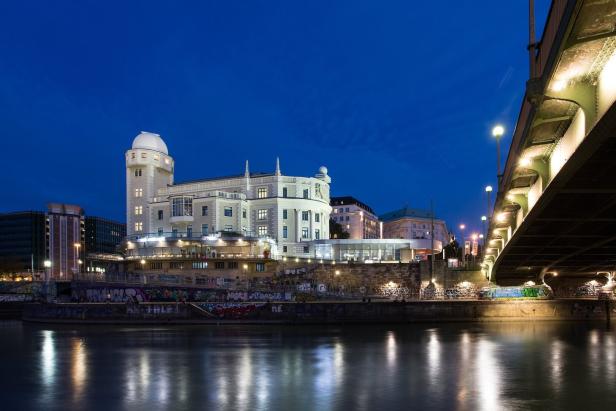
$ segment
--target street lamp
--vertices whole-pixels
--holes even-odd
[[[500,183],[501,176],[500,161],[500,140],[504,133],[504,127],[501,125],[496,125],[492,130],[492,134],[495,139],[496,139],[497,147],[497,177]]]
[[[52,262],[49,260],[44,260],[44,263],[43,263],[45,270],[45,281],[48,282],[49,280],[50,272],[49,274],[50,269],[52,266]]]
[[[466,259],[466,254],[464,238],[464,230],[466,227],[466,225],[464,224],[460,224],[459,227],[461,233],[462,259],[463,264],[465,265]]]
[[[76,272],[75,271],[79,273],[81,270],[81,264],[79,263],[80,259],[80,250],[81,244],[77,242],[76,242],[73,244],[75,249],[74,261],[77,262],[75,269],[72,271]]]
[[[489,185],[485,187],[485,191],[487,195],[487,215],[490,216],[491,216],[491,193],[493,190],[492,186]]]

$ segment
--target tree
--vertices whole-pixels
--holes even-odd
[[[329,223],[330,238],[335,239],[348,239],[350,235],[349,233],[344,230],[342,225],[330,218]]]

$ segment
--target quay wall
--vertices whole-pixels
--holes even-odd
[[[232,323],[277,323],[300,324],[355,323],[392,323],[458,321],[542,321],[546,320],[569,321],[609,321],[616,316],[616,303],[612,301],[572,299],[568,300],[514,301],[423,301],[401,302],[320,302],[298,303],[294,302],[186,303],[152,303],[132,304],[108,303],[27,304],[22,318],[27,321],[83,323],[193,323],[209,324]]]

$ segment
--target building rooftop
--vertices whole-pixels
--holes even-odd
[[[386,213],[380,216],[379,219],[385,222],[399,219],[404,218],[421,218],[428,219],[433,217],[431,212],[427,210],[416,209],[405,207],[404,208]]]
[[[173,186],[198,183],[203,182],[207,182],[219,180],[232,179],[239,178],[243,178],[246,176],[243,174],[237,174],[235,175],[231,175],[215,177],[189,180],[178,182],[174,182]],[[254,173],[250,173],[250,177],[253,178],[273,176],[276,174],[274,173],[268,173],[256,172]]]
[[[353,204],[373,214],[375,214],[372,208],[362,202],[351,196],[340,196],[338,197],[331,197],[330,202],[330,206],[337,206]]]

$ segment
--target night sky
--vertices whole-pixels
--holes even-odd
[[[176,181],[242,173],[247,158],[253,171],[273,172],[276,156],[280,156],[283,175],[312,176],[322,164],[330,169],[333,195],[352,195],[371,206],[380,214],[403,206],[428,208],[432,198],[438,216],[446,219],[450,229],[462,222],[479,230],[481,215],[486,213],[485,184],[496,185],[495,144],[489,132],[494,123],[501,122],[508,128],[503,147],[506,155],[528,76],[527,37],[527,1],[418,2],[414,1],[207,1],[195,2],[32,1],[4,2],[0,7],[0,122],[3,150],[0,180],[3,190],[0,212],[44,208],[49,201],[80,204],[88,213],[125,221],[125,182],[124,153],[140,130],[160,133],[176,161]],[[538,32],[540,36],[550,1],[537,0]]]

